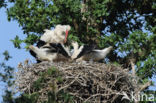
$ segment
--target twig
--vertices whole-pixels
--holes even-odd
[[[76,78],[75,76],[75,79],[67,85],[64,86],[60,88],[57,92],[62,91],[60,90],[64,89],[68,87],[76,81],[79,75],[78,74]]]
[[[143,91],[145,89],[151,85],[152,83],[152,81],[150,81],[146,83],[140,87],[139,92]]]
[[[132,75],[135,76],[136,76],[135,65],[133,61],[133,59],[130,60],[132,71]]]
[[[57,88],[56,93],[62,90],[66,93],[73,94],[74,98],[75,103],[80,103],[86,101],[96,101],[108,103],[108,102],[111,103],[117,99],[123,98],[116,93],[120,93],[124,91],[127,95],[130,91],[134,91],[136,94],[138,89],[142,90],[143,89],[139,88],[137,80],[138,81],[139,80],[137,76],[134,77],[132,74],[127,71],[123,70],[123,68],[117,66],[111,65],[107,65],[103,63],[87,63],[89,62],[83,63],[78,63],[74,62],[66,63],[58,63],[45,62],[37,64],[33,64],[26,66],[24,66],[20,69],[19,70],[16,75],[17,75],[15,82],[15,87],[17,87],[17,90],[23,92],[32,94],[36,92],[40,93],[39,97],[37,101],[42,102],[48,100],[48,91],[52,90],[50,85],[46,85],[48,84],[55,80],[57,81],[58,76],[62,78],[64,80],[61,82],[57,82]],[[44,78],[45,80],[41,82],[41,86],[42,84],[44,86],[38,91],[33,87],[33,83],[40,78],[40,73],[42,72],[46,74],[49,68],[52,68],[50,67],[54,67],[57,69],[57,73],[52,75],[47,74]],[[61,98],[57,97],[58,101],[58,102],[62,103],[63,101]],[[142,88],[146,88],[148,86],[142,86]],[[102,100],[98,98],[102,98],[100,97],[105,98]],[[27,85],[30,84],[29,86]]]

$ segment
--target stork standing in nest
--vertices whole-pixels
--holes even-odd
[[[102,49],[102,50],[97,49],[96,50],[94,46],[83,45],[79,47],[78,43],[76,42],[74,43],[72,43],[73,49],[74,47],[74,52],[71,57],[73,60],[80,61],[98,61],[103,60],[106,56],[113,48],[112,46],[111,46],[107,48]]]
[[[34,45],[29,46],[30,51],[33,56],[39,61],[37,62],[44,61],[66,61],[70,60],[83,61],[99,61],[105,58],[108,53],[112,50],[112,48],[111,46],[107,48],[100,50],[96,49],[92,46],[83,45],[79,47],[78,43],[76,42],[72,43],[74,50],[72,56],[71,54],[69,50],[70,49],[65,48],[63,44],[67,41],[68,33],[69,29],[70,31],[70,26],[68,25],[57,25],[55,29],[53,30],[45,30],[45,33],[41,37],[38,43],[37,42],[37,47],[33,46]]]
[[[29,45],[30,53],[30,54],[36,58],[38,63],[42,61],[58,61],[63,59],[63,60],[67,58],[69,58],[70,54],[68,48],[65,48],[63,44],[66,43],[68,35],[68,33],[71,28],[69,25],[57,25],[54,30],[48,30],[46,29],[44,34],[42,35],[40,39],[37,43],[36,47],[32,45],[30,47]]]
[[[69,30],[70,32],[71,27],[68,25],[56,25],[55,29],[54,30],[50,30],[46,29],[44,30],[45,32],[41,37],[39,41],[37,43],[37,47],[40,47],[48,43],[62,43],[62,44],[66,43],[68,35]]]

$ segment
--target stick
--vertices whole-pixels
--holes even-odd
[[[135,76],[136,74],[135,67],[135,63],[134,65],[133,59],[130,60],[132,71],[132,75]]]
[[[152,81],[150,81],[141,86],[139,90],[140,92],[147,88],[148,87],[152,84]]]

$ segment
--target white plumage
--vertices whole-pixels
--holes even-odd
[[[72,28],[68,25],[57,25],[54,30],[50,30],[46,29],[44,31],[46,32],[41,36],[40,40],[41,40],[47,43],[65,43],[67,39],[68,33],[68,31]]]
[[[34,45],[29,46],[29,48],[31,51],[34,57],[36,57],[37,60],[44,61],[58,61],[62,60],[66,61],[70,59],[70,60],[83,61],[98,61],[104,59],[108,53],[112,50],[112,46],[105,48],[101,50],[95,49],[91,47],[85,45],[79,46],[77,42],[72,43],[72,45],[74,49],[72,55],[71,53],[70,55],[71,51],[63,45],[67,40],[68,32],[71,28],[69,25],[57,25],[54,30],[50,30],[46,29],[44,34],[41,36],[40,40],[37,45],[37,47],[33,46]]]
[[[63,43],[65,43],[67,41],[68,31],[72,28],[68,25],[57,25],[54,30],[50,30],[46,29],[44,30],[45,32],[41,37],[36,46],[38,47],[32,46],[34,45],[29,46],[30,51],[31,55],[35,57],[37,60],[37,62],[45,61],[49,61],[60,60],[58,59],[62,58],[61,60],[65,58],[66,58],[65,56],[68,55],[67,56],[68,58],[69,54],[69,50],[65,47],[64,47]],[[57,44],[55,45],[50,45],[50,43],[52,43]],[[63,58],[63,55],[60,54],[62,53],[67,54],[66,55],[65,54]],[[60,51],[60,49],[63,51],[63,52]],[[57,45],[58,44],[62,44],[61,45]],[[54,48],[53,46],[54,46],[56,47]],[[57,52],[59,51],[60,53]],[[60,47],[57,47],[58,46]]]
[[[48,44],[43,46],[39,48],[34,46],[33,45],[29,46],[29,49],[33,51],[35,53],[36,57],[37,60],[42,61],[53,61],[51,62],[56,61],[68,61],[70,59],[70,55],[68,51],[64,46],[65,45],[58,43],[60,44],[51,43],[50,45]]]
[[[86,54],[85,54],[81,57],[76,60],[77,61],[83,61],[81,60],[87,61],[91,61],[89,60],[94,61],[98,61],[103,60],[106,56],[112,49],[111,45],[110,47],[102,49],[103,50],[96,50],[96,49],[91,51],[90,53]]]
[[[43,47],[39,48],[32,45],[28,47],[30,48],[29,49],[33,51],[36,55],[37,60],[44,61],[53,61],[57,56],[57,54],[56,53],[52,53],[52,54],[46,52],[50,49],[49,48],[45,48]]]
[[[80,46],[80,48],[77,47],[79,47],[77,42],[75,43],[72,44],[72,45],[74,49],[74,52],[72,56],[71,57],[71,58],[76,60],[77,61],[91,61],[89,60],[94,61],[98,61],[103,60],[106,56],[112,49],[114,47],[111,46],[107,48],[101,49],[103,50],[94,49],[90,48],[90,50],[85,50],[87,49],[89,48],[87,48],[83,45],[84,46]]]

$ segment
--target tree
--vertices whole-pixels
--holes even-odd
[[[49,29],[53,27],[58,24],[67,24],[71,25],[72,29],[70,33],[69,40],[74,40],[80,43],[88,44],[95,43],[99,48],[103,48],[109,46],[113,46],[114,50],[108,57],[108,61],[117,63],[121,65],[126,68],[131,68],[133,72],[136,71],[136,74],[142,78],[143,82],[147,82],[149,78],[152,78],[152,76],[156,75],[156,71],[155,67],[156,63],[156,45],[154,44],[156,40],[156,25],[155,27],[156,22],[156,18],[155,14],[156,4],[155,0],[17,0],[13,2],[14,6],[10,8],[9,7],[7,12],[8,16],[8,20],[16,20],[22,28],[23,32],[27,35],[27,39],[21,40],[18,36],[13,40],[12,40],[15,45],[15,47],[20,48],[20,43],[25,42],[27,45],[36,43],[39,38],[39,36],[43,34],[43,29]],[[135,70],[133,69],[135,64]]]
[[[5,1],[0,1],[0,8],[4,6],[5,6]]]
[[[43,29],[49,29],[54,26],[58,24],[68,24],[72,26],[72,30],[69,37],[70,38],[82,43],[92,43],[96,44],[101,48],[109,46],[114,46],[114,50],[109,57],[110,62],[116,62],[127,67],[130,65],[130,60],[134,59],[133,60],[134,64],[136,64],[137,68],[137,74],[144,78],[152,77],[156,72],[154,68],[156,57],[156,52],[155,54],[156,47],[154,44],[156,37],[155,32],[156,34],[155,17],[155,13],[156,5],[154,0],[147,1],[147,0],[140,1],[132,0],[131,1],[127,0],[68,0],[17,0],[14,2],[14,6],[8,9],[8,20],[17,20],[20,26],[22,27],[23,31],[28,37],[24,40],[20,40],[17,36],[14,41],[15,47],[20,47],[20,43],[23,42],[27,44],[33,44],[37,41],[38,37],[43,34]],[[148,32],[143,32],[145,30]]]
[[[7,7],[7,3],[10,2],[14,2],[14,0],[1,0],[0,3],[0,8],[5,7]]]
[[[6,103],[13,103],[13,95],[14,95],[12,91],[7,88],[9,88],[14,84],[13,75],[14,69],[16,69],[12,67],[8,65],[7,66],[7,61],[12,58],[9,54],[8,51],[6,51],[2,54],[4,55],[4,59],[1,63],[0,61],[0,77],[1,83],[2,81],[5,85],[6,89],[5,90],[5,94],[3,94],[3,102]]]

